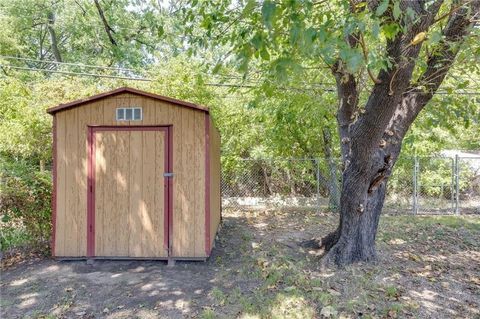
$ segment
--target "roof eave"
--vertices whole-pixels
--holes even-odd
[[[129,93],[150,98],[161,101],[173,104],[180,106],[187,107],[208,113],[209,112],[208,108],[189,102],[176,99],[147,92],[135,89],[128,87],[122,87],[117,89],[99,94],[83,99],[78,100],[63,104],[60,104],[54,107],[49,108],[46,110],[48,114],[54,115],[59,112],[70,109],[89,103],[105,98],[113,96],[124,93]]]

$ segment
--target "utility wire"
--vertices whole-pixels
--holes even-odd
[[[148,78],[107,75],[98,74],[94,73],[78,72],[62,71],[46,69],[37,68],[23,67],[8,65],[4,65],[0,64],[0,68],[9,68],[27,71],[36,72],[40,72],[55,73],[76,76],[85,76],[101,78],[119,79],[137,81],[152,82],[153,80]],[[258,88],[258,85],[247,84],[211,83],[204,84],[208,86],[220,87],[243,88],[250,88],[248,89]],[[463,92],[459,91],[450,93],[444,90],[442,91],[438,91],[434,94],[449,95],[480,95],[480,92]],[[310,90],[313,92],[314,88],[306,88],[284,87],[278,87],[281,89],[287,89],[305,91]],[[327,92],[336,92],[336,88],[317,88]]]
[[[79,76],[87,76],[104,78],[119,79],[131,80],[140,81],[151,81],[153,80],[147,78],[133,77],[122,76],[104,75],[92,73],[78,72],[63,71],[43,69],[37,68],[21,67],[8,65],[4,65],[0,64],[0,67],[4,67],[9,68],[23,70],[27,71],[40,72],[56,73],[68,75]]]
[[[76,66],[87,68],[92,68],[110,70],[127,71],[132,72],[136,72],[136,70],[127,68],[111,67],[92,65],[76,63],[61,62],[49,60],[44,60],[28,58],[9,56],[0,55],[0,59],[1,58],[12,60],[26,61],[39,62],[49,64],[65,65]]]

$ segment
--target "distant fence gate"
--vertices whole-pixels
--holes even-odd
[[[222,209],[247,210],[278,209],[294,209],[319,210],[334,209],[339,203],[341,175],[341,162],[337,160],[330,160],[319,158],[290,158],[286,159],[246,159],[238,160],[233,163],[224,163],[222,171]],[[398,160],[390,177],[383,211],[387,214],[480,214],[480,157],[457,157],[405,157]]]

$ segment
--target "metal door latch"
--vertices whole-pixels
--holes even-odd
[[[166,177],[173,177],[174,175],[174,173],[170,172],[166,172],[168,173],[164,173],[163,176]]]

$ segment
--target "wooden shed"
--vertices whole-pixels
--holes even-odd
[[[71,258],[194,259],[204,259],[210,255],[221,216],[220,191],[220,136],[213,124],[207,108],[195,104],[129,88],[120,88],[115,90],[51,108],[46,111],[53,116],[53,221],[52,252],[53,256],[66,259]]]

